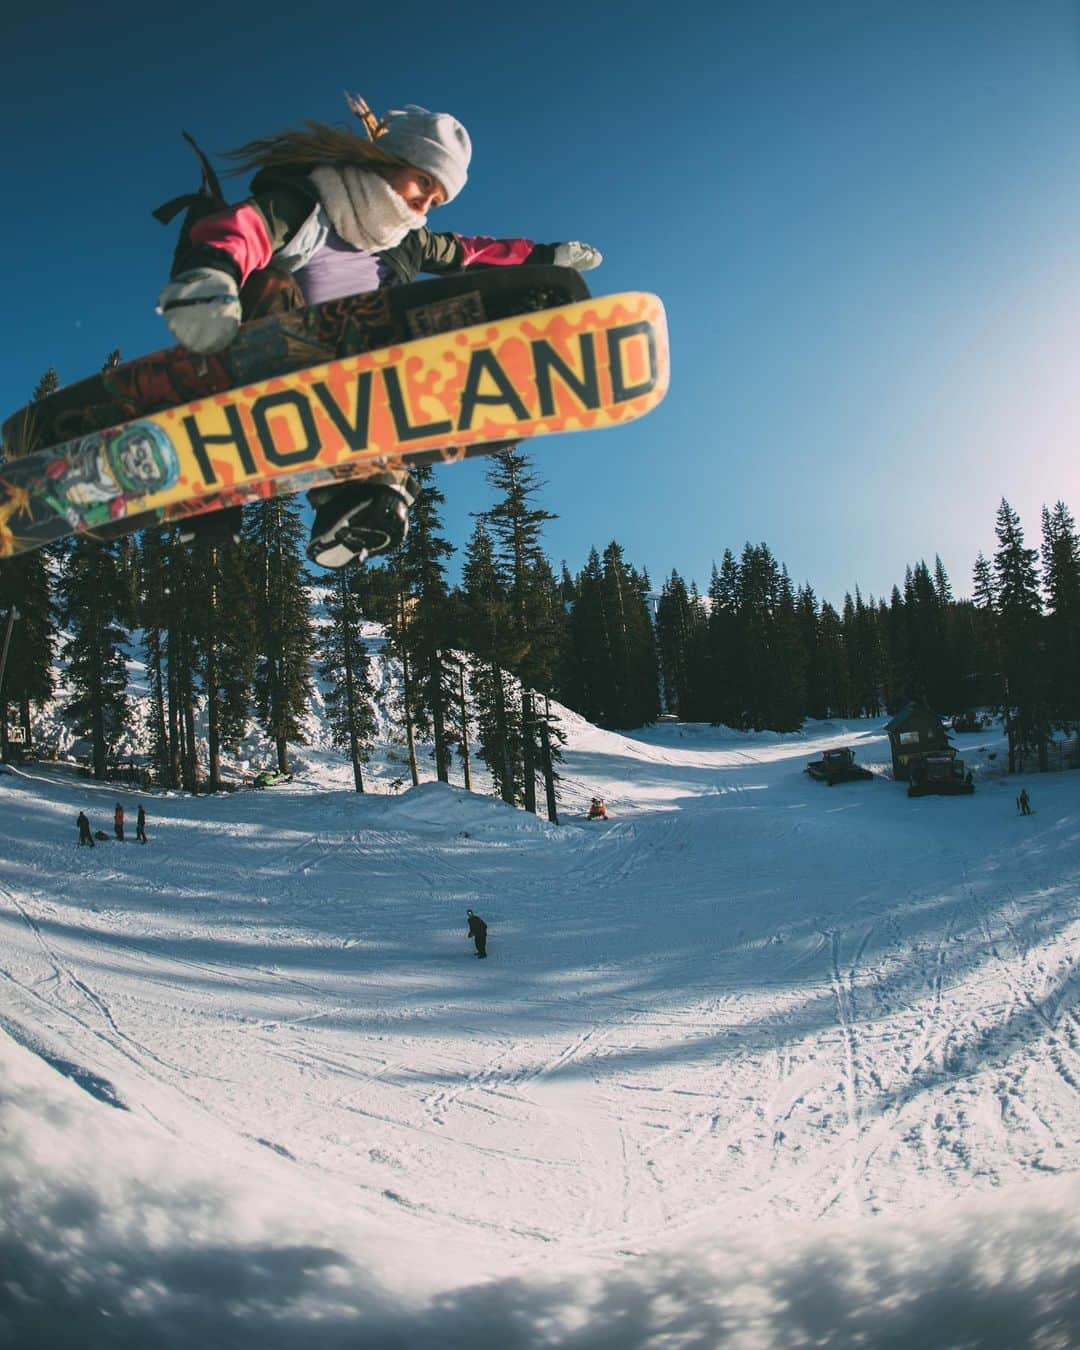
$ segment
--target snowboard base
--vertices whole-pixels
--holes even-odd
[[[12,556],[74,533],[107,538],[237,504],[420,465],[484,455],[529,437],[620,425],[646,414],[663,399],[669,378],[664,308],[655,296],[632,292],[520,313],[293,369],[84,434],[0,465],[0,556]]]

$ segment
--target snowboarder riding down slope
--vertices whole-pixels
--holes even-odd
[[[467,912],[468,922],[468,936],[474,939],[478,958],[486,958],[486,942],[487,926],[484,920],[477,915],[469,908]]]
[[[347,96],[350,109],[364,123],[365,135],[320,123],[248,143],[231,153],[239,169],[256,169],[246,201],[190,220],[159,307],[176,340],[194,353],[213,353],[229,346],[242,321],[414,280],[419,272],[449,274],[470,267],[552,263],[586,271],[602,261],[599,251],[583,243],[535,244],[527,239],[499,239],[434,232],[426,227],[430,211],[453,200],[465,185],[471,154],[470,135],[453,116],[410,105],[377,119],[362,98]],[[319,565],[335,569],[393,548],[404,539],[418,486],[406,471],[388,470],[358,483],[313,489],[309,498],[316,511],[307,557]],[[190,523],[190,536],[223,537],[239,527],[239,507]]]
[[[599,819],[607,819],[607,813],[605,804],[602,798],[596,797],[592,797],[587,817],[588,820]]]

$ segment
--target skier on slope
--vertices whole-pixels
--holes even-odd
[[[419,272],[446,274],[477,266],[555,263],[585,271],[602,261],[599,251],[583,243],[535,244],[525,239],[498,239],[434,232],[425,227],[429,211],[454,199],[465,185],[472,146],[465,128],[452,116],[409,105],[378,121],[362,98],[348,98],[350,108],[364,124],[366,135],[320,123],[248,143],[230,154],[240,169],[255,169],[250,196],[242,204],[204,215],[189,226],[159,306],[176,340],[195,353],[212,353],[228,346],[242,321],[414,280]],[[307,557],[324,567],[337,568],[395,547],[407,535],[408,511],[419,487],[406,471],[388,470],[364,481],[312,490],[309,498],[316,511]],[[190,534],[220,537],[237,529],[240,507],[190,522]]]
[[[121,803],[116,803],[114,813],[114,831],[116,839],[122,842],[124,839],[124,811]]]
[[[468,928],[467,936],[471,937],[474,941],[478,958],[486,958],[486,944],[487,926],[484,920],[470,909],[467,910]]]
[[[85,812],[80,811],[77,818],[77,822],[79,830],[79,847],[86,845],[92,848],[95,846],[90,824]]]

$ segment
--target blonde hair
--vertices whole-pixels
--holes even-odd
[[[288,130],[270,137],[252,140],[224,154],[236,164],[229,172],[234,174],[270,167],[332,164],[361,166],[378,170],[400,165],[403,161],[381,149],[374,140],[348,129],[308,120],[302,127]]]

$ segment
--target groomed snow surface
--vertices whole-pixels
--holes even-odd
[[[629,737],[599,731],[568,713],[561,827],[435,782],[395,795],[354,795],[339,761],[310,751],[293,785],[204,799],[103,786],[44,765],[0,776],[0,1344],[15,1347],[530,1350],[534,1347],[1074,1347],[1080,1344],[1080,772],[1005,780],[993,734],[957,738],[979,786],[974,797],[911,799],[884,775],[889,757],[880,722],[815,726],[802,736],[742,735],[710,727],[665,725]],[[808,757],[850,743],[876,779],[829,788],[802,773]],[[129,842],[76,848],[76,811],[110,832],[115,801],[127,809]],[[478,961],[464,931],[469,906],[489,922],[489,960]],[[150,844],[132,842],[138,801],[148,806]],[[607,798],[609,822],[581,819],[593,792]],[[1037,813],[1019,817],[1013,798],[1025,780]]]

